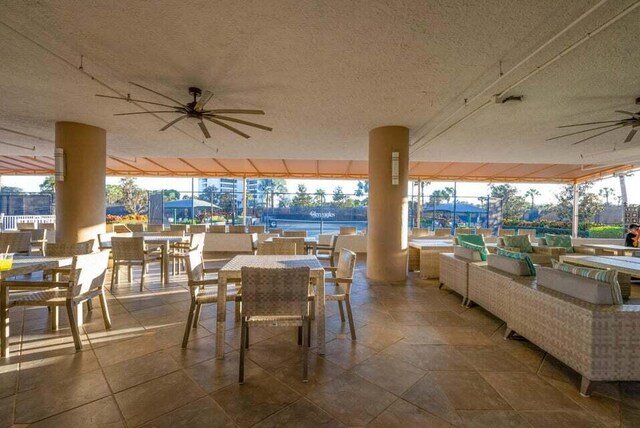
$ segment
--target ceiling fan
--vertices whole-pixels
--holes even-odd
[[[227,122],[232,122],[261,129],[272,132],[272,128],[266,126],[232,117],[226,116],[226,114],[246,114],[265,115],[264,111],[260,110],[234,109],[205,109],[206,105],[210,102],[214,94],[206,90],[203,92],[200,88],[194,87],[188,88],[189,94],[193,96],[193,101],[184,104],[168,96],[133,82],[129,82],[133,85],[171,101],[174,105],[160,103],[131,98],[129,94],[125,97],[95,94],[98,97],[109,98],[158,106],[167,108],[167,110],[162,110],[135,112],[121,113],[114,114],[114,116],[124,116],[128,115],[168,113],[178,114],[180,115],[160,129],[160,131],[165,131],[180,121],[188,118],[192,118],[198,121],[198,124],[205,138],[210,138],[211,136],[204,120],[213,123],[239,135],[245,138],[250,138],[249,135],[231,126]]]
[[[627,111],[616,110],[615,113],[627,115],[628,117],[616,120],[612,120],[575,124],[561,126],[558,128],[580,127],[584,126],[599,125],[594,127],[550,138],[546,140],[549,141],[554,140],[587,132],[598,130],[605,130],[572,143],[572,145],[577,145],[594,138],[619,129],[627,127],[631,128],[624,141],[624,143],[630,143],[638,131],[636,128],[640,127],[640,111],[635,113]],[[640,103],[640,97],[635,103]]]

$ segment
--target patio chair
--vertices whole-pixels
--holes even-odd
[[[186,233],[185,230],[179,229],[171,229],[169,230],[164,230],[160,232],[160,236],[177,237],[184,237]]]
[[[206,233],[207,231],[207,227],[209,227],[205,224],[198,224],[196,225],[191,225],[190,228],[190,233],[194,234],[197,233]]]
[[[31,254],[38,253],[43,256],[47,255],[46,254],[45,249],[47,242],[47,229],[30,229],[31,237]]]
[[[129,223],[125,225],[131,232],[144,232],[145,230],[144,224],[142,223]]]
[[[436,228],[434,231],[434,235],[437,237],[450,237],[451,235],[451,229],[449,228]]]
[[[498,231],[498,237],[509,236],[514,236],[515,234],[515,230],[513,229],[506,229],[500,228]]]
[[[330,266],[333,267],[334,265],[334,260],[335,250],[337,239],[337,235],[319,235],[319,241],[316,248],[315,256],[320,260],[324,259],[329,261]]]
[[[209,228],[209,232],[212,233],[226,233],[226,225],[210,225]]]
[[[206,269],[204,263],[201,249],[195,249],[186,254],[185,259],[188,282],[191,298],[191,302],[181,348],[186,348],[190,334],[191,328],[197,328],[202,305],[205,304],[216,304],[218,296],[217,291],[217,287],[218,281],[217,277],[206,278],[208,273],[215,273],[219,269]],[[236,290],[232,287],[228,287],[227,292],[227,301],[235,301],[239,300]],[[209,288],[206,286],[214,286]]]
[[[296,249],[295,255],[304,255],[306,254],[306,250],[305,246],[304,237],[274,237],[272,242],[291,242],[295,243]]]
[[[257,255],[296,255],[296,243],[288,241],[275,241],[270,242],[263,242],[258,244],[257,251]]]
[[[113,237],[131,237],[134,235],[130,232],[128,233],[104,233],[98,234],[98,247],[100,250],[111,249],[111,241]]]
[[[116,233],[129,233],[132,231],[124,224],[113,224],[113,232]]]
[[[340,227],[339,231],[339,235],[356,235],[357,233],[357,229],[356,227],[352,227],[348,226],[350,227]]]
[[[47,241],[51,243],[55,243],[55,223],[38,223],[36,227],[38,229],[43,229],[47,230]]]
[[[282,237],[284,232],[282,228],[269,228],[269,233],[272,234],[277,234]]]
[[[341,321],[345,322],[343,303],[345,304],[347,313],[350,331],[352,340],[356,340],[356,335],[355,328],[350,300],[350,295],[356,262],[356,253],[347,249],[341,249],[337,267],[324,268],[329,272],[335,272],[335,277],[326,277],[325,296],[326,301],[337,301],[339,306]],[[334,285],[333,291],[329,286],[332,282]]]
[[[168,254],[172,267],[172,275],[175,275],[176,271],[176,263],[177,265],[179,274],[188,252],[195,250],[199,250],[201,254],[204,247],[205,233],[191,233],[188,241],[175,243],[171,244],[170,250]]]
[[[46,254],[50,257],[70,257],[78,255],[84,255],[92,253],[94,248],[95,242],[94,238],[89,240],[77,243],[46,243]],[[58,276],[61,274],[69,274],[71,268],[58,268],[45,272],[53,275],[53,280],[58,282]]]
[[[105,280],[108,263],[108,252],[104,251],[98,253],[74,256],[70,273],[69,281],[65,282],[41,281],[8,281],[13,286],[21,288],[35,287],[40,288],[36,291],[23,291],[9,294],[8,307],[19,306],[44,306],[56,309],[61,306],[66,307],[76,350],[82,350],[82,344],[79,329],[82,318],[82,308],[81,303],[88,301],[94,297],[99,297],[105,326],[107,330],[111,328],[111,324],[103,285]]]
[[[486,238],[492,236],[492,230],[489,228],[479,228],[475,231],[477,235],[481,235]]]
[[[466,235],[471,234],[471,228],[456,228],[454,234],[454,236],[461,235]]]
[[[536,229],[532,229],[528,228],[529,229],[518,229],[517,234],[518,235],[529,235],[530,238],[532,242],[536,239]]]
[[[264,234],[265,232],[265,226],[263,225],[250,225],[252,226],[248,226],[248,231],[249,233],[253,233]]]
[[[411,235],[413,238],[426,237],[430,235],[430,230],[425,228],[413,228],[412,231]]]
[[[229,233],[246,233],[246,227],[243,225],[229,225],[228,227]]]
[[[170,226],[170,230],[173,231],[181,231],[184,233],[190,232],[189,231],[189,225],[185,224],[171,224]]]
[[[147,224],[147,231],[150,232],[162,232],[164,229],[164,225],[162,224]]]
[[[36,223],[34,222],[16,222],[16,229],[19,231],[31,230],[36,229]]]
[[[239,383],[244,384],[244,370],[245,350],[249,344],[249,326],[285,327],[302,327],[303,369],[303,382],[308,382],[308,355],[310,323],[309,311],[308,292],[310,277],[310,271],[309,267],[279,268],[275,269],[242,267],[241,272],[242,288],[241,340],[240,349]]]
[[[4,252],[15,253],[25,255],[30,255],[31,247],[31,231],[27,231],[23,232],[6,232],[0,233],[0,252]]]
[[[299,237],[306,238],[307,236],[307,231],[289,231],[285,230],[282,234],[279,235],[282,237],[294,237],[292,238]]]
[[[128,279],[131,283],[133,266],[141,266],[140,292],[143,290],[144,282],[148,264],[154,262],[160,262],[160,267],[161,283],[163,282],[164,270],[162,267],[164,261],[161,253],[157,252],[151,252],[147,250],[144,242],[144,238],[140,237],[129,237],[125,238],[119,237],[112,237],[111,243],[113,262],[113,272],[111,280],[110,290],[113,291],[114,284],[118,284],[119,280],[119,268],[123,266],[128,266]]]

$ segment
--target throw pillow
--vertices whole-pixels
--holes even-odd
[[[470,249],[479,252],[481,260],[486,262],[487,258],[487,252],[488,254],[486,247],[483,245],[478,245],[464,241],[459,242],[462,247]]]
[[[529,235],[516,235],[514,236],[507,236],[503,237],[503,242],[504,240],[505,247],[512,247],[519,248],[521,252],[528,253],[533,253],[533,248],[530,241]]]
[[[458,235],[457,238],[459,243],[465,242],[476,245],[485,247],[484,237],[481,235],[462,234],[464,235]]]
[[[576,266],[552,260],[553,268],[576,275],[591,279],[611,285],[612,299],[615,304],[622,304],[623,302],[620,287],[617,278],[617,271],[613,269],[606,270],[602,269],[594,269]]]
[[[572,236],[566,235],[545,234],[546,245],[550,247],[560,247],[565,249],[567,253],[573,253],[573,247],[571,237]]]
[[[496,253],[497,255],[512,258],[518,260],[525,261],[529,269],[530,276],[535,276],[536,272],[535,267],[528,254],[523,252],[517,252],[505,250],[504,248],[497,248]],[[521,236],[527,236],[526,234]]]

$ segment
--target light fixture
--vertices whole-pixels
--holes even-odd
[[[58,182],[64,181],[65,172],[65,163],[64,150],[61,148],[55,148],[54,153],[55,175],[55,181]]]
[[[399,183],[399,152],[392,152],[391,174],[392,181],[392,185],[398,185]]]

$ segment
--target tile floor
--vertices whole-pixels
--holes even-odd
[[[227,354],[224,360],[214,359],[215,307],[204,308],[201,320],[185,351],[180,346],[189,300],[184,276],[172,277],[170,285],[160,286],[157,271],[153,272],[143,293],[137,292],[137,284],[122,283],[108,300],[114,328],[106,333],[99,309],[88,315],[83,331],[84,351],[76,353],[63,315],[61,330],[54,333],[47,328],[47,309],[11,309],[11,358],[0,363],[0,426],[49,426],[258,427],[337,427],[341,426],[408,427],[444,426],[501,427],[640,426],[640,382],[596,384],[592,398],[578,396],[578,374],[524,340],[502,340],[503,323],[480,308],[465,309],[456,294],[438,289],[436,281],[423,281],[412,275],[405,285],[367,282],[364,263],[359,263],[353,294],[358,341],[350,341],[347,325],[340,322],[336,303],[329,303],[327,354],[321,357],[311,352],[309,383],[301,383],[301,361],[294,330],[258,328],[252,330],[245,385],[237,385],[239,330],[230,318],[227,331]]]

